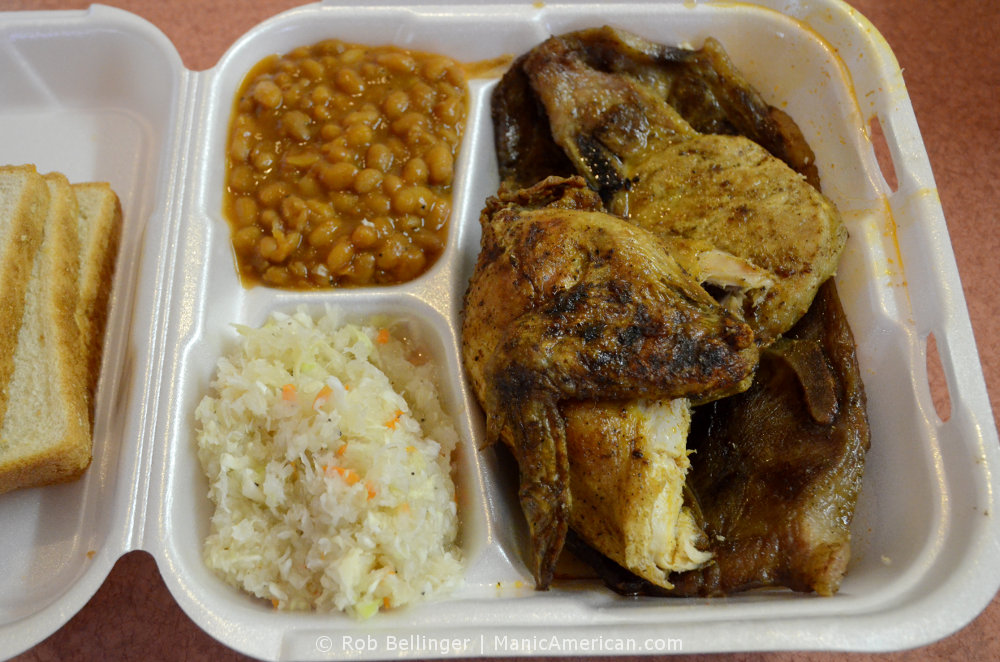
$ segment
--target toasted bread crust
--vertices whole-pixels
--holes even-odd
[[[87,385],[90,415],[93,416],[93,404],[99,378],[103,351],[103,341],[106,328],[110,295],[121,235],[122,217],[120,200],[108,184],[101,181],[74,185],[74,190],[80,206],[80,260],[81,266],[79,292],[76,315],[87,356]]]
[[[53,173],[44,177],[50,194],[42,242],[35,256],[25,299],[25,308],[14,358],[15,367],[10,383],[11,401],[0,428],[0,438],[4,444],[3,461],[0,465],[0,491],[68,481],[77,477],[90,465],[92,442],[87,406],[85,373],[80,361],[80,341],[76,313],[80,269],[77,225],[78,207],[71,185],[63,174]]]
[[[49,189],[33,165],[0,167],[0,284],[0,393],[0,421],[6,412],[9,396],[8,386],[14,367],[14,354],[24,309],[24,302],[34,256],[42,239],[44,219],[49,202]]]
[[[3,287],[4,305],[18,313],[18,322],[0,330],[8,336],[0,340],[0,361],[10,365],[7,376],[0,373],[5,409],[0,414],[0,493],[19,488],[67,482],[78,478],[91,463],[94,397],[98,379],[111,288],[122,223],[120,201],[107,183],[72,184],[60,173],[40,176],[31,165],[18,168],[0,168],[0,196],[7,178],[21,177],[36,189],[20,197],[44,200],[44,204],[21,201],[4,207],[0,197],[0,227],[5,231],[0,240],[0,254],[13,277],[25,281],[18,298]],[[34,255],[18,254],[23,246],[7,228],[16,223],[34,227]],[[0,313],[9,322],[5,307]]]

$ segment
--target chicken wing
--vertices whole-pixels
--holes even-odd
[[[482,237],[481,251],[464,302],[463,357],[473,388],[485,411],[489,439],[501,439],[512,448],[520,471],[519,499],[530,529],[536,586],[547,588],[568,527],[571,508],[565,418],[559,406],[566,401],[583,401],[690,398],[702,402],[742,390],[748,385],[758,356],[751,329],[726,311],[680,267],[654,235],[599,210],[601,201],[577,178],[570,180],[546,180],[531,189],[490,199],[481,217]]]

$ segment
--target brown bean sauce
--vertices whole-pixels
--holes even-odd
[[[462,65],[446,57],[388,46],[370,47],[330,40],[262,60],[246,76],[235,100],[228,139],[224,213],[230,224],[237,266],[244,284],[296,289],[308,289],[402,283],[421,275],[439,258],[447,240],[454,167],[467,113],[467,83]]]

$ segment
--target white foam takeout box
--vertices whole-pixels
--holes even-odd
[[[109,180],[122,199],[125,220],[97,406],[93,464],[80,482],[0,495],[0,653],[7,655],[29,648],[60,628],[94,594],[123,552],[140,549],[152,553],[171,593],[194,621],[222,643],[255,657],[285,659],[650,653],[782,649],[888,650],[916,646],[950,634],[975,618],[1000,586],[997,510],[997,437],[939,199],[898,65],[884,40],[862,16],[835,0],[762,0],[756,3],[654,2],[443,4],[387,1],[371,6],[310,5],[277,16],[248,32],[208,72],[187,71],[173,46],[157,28],[131,14],[99,5],[85,11],[0,13],[0,161],[65,172],[72,181]],[[513,492],[497,483],[498,462],[492,451],[478,452],[482,419],[461,374],[458,327],[461,299],[479,246],[479,209],[498,184],[487,101],[496,79],[472,80],[467,130],[460,155],[449,242],[443,257],[427,275],[402,286],[308,293],[243,288],[237,278],[221,204],[226,135],[234,93],[249,68],[264,56],[332,37],[368,44],[391,43],[474,61],[524,52],[551,34],[609,23],[661,42],[697,46],[714,35],[765,98],[793,116],[816,153],[823,185],[846,219],[851,236],[836,279],[854,332],[869,400],[872,444],[853,528],[853,558],[839,594],[831,599],[772,590],[719,599],[625,599],[592,582],[562,584],[547,592],[535,592],[524,562],[524,533]],[[283,613],[228,586],[205,567],[200,554],[211,512],[193,438],[195,405],[207,390],[216,360],[236,343],[233,323],[260,325],[273,310],[289,311],[302,303],[317,310],[330,303],[362,316],[382,311],[409,318],[432,346],[447,375],[446,398],[464,439],[456,467],[466,568],[462,586],[433,603],[382,613],[361,623],[340,614]],[[945,423],[935,411],[927,379],[926,340],[934,333],[950,393],[951,415]],[[884,130],[899,187],[892,191],[881,172],[867,127],[874,117]]]

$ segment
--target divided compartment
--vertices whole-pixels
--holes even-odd
[[[0,29],[0,56],[19,65],[0,72],[0,87],[18,91],[19,106],[0,100],[5,159],[65,171],[71,180],[110,179],[123,200],[125,225],[99,400],[94,466],[78,484],[4,495],[0,511],[17,534],[4,541],[0,640],[23,650],[57,629],[92,596],[120,554],[138,548],[152,553],[173,596],[197,624],[227,645],[263,659],[345,657],[344,637],[372,635],[380,645],[351,653],[358,658],[390,657],[388,636],[469,637],[470,645],[450,655],[509,655],[508,637],[681,637],[684,652],[771,649],[889,649],[919,645],[963,626],[986,604],[1000,583],[996,562],[997,524],[982,511],[992,511],[996,438],[981,376],[962,367],[976,359],[968,323],[938,310],[965,312],[940,210],[925,191],[933,185],[902,83],[888,48],[856,13],[832,0],[803,4],[764,0],[775,9],[747,4],[639,3],[536,5],[393,5],[372,7],[308,5],[265,21],[237,41],[213,70],[188,73],[162,33],[129,13],[97,6],[89,12],[14,14]],[[461,371],[460,307],[479,247],[478,211],[497,185],[488,99],[496,80],[470,80],[469,116],[456,172],[453,210],[446,252],[427,274],[400,286],[314,292],[244,289],[238,280],[221,202],[228,126],[235,92],[249,69],[263,57],[328,38],[433,51],[471,62],[522,53],[550,35],[608,23],[661,42],[694,45],[715,36],[764,97],[794,117],[816,153],[825,192],[838,204],[851,233],[837,281],[855,335],[868,397],[873,439],[855,522],[852,561],[839,595],[826,599],[780,591],[753,592],[722,600],[622,599],[590,580],[560,583],[547,593],[533,591],[523,527],[508,467],[483,444],[482,417]],[[224,583],[204,565],[200,554],[211,508],[194,444],[194,408],[206,392],[218,359],[236,344],[235,323],[259,326],[272,311],[291,311],[301,305],[314,312],[331,305],[357,320],[379,313],[405,318],[430,345],[442,371],[444,397],[462,438],[456,465],[465,580],[457,590],[427,604],[385,612],[362,624],[340,614],[282,613]],[[945,423],[936,418],[927,386],[924,337],[937,337],[951,388],[953,416]],[[899,176],[898,191],[886,187],[865,128],[877,113]],[[121,72],[120,85],[95,98],[108,84],[79,78],[95,63]],[[42,149],[34,139],[42,129],[52,134],[46,148],[68,139],[68,149]],[[60,74],[66,60],[74,60],[84,72]],[[331,637],[335,648],[322,650],[320,637]],[[419,655],[434,657],[450,653],[425,649]],[[926,255],[939,268],[924,271]],[[918,281],[921,301],[909,298]],[[605,652],[655,653],[661,649]]]

